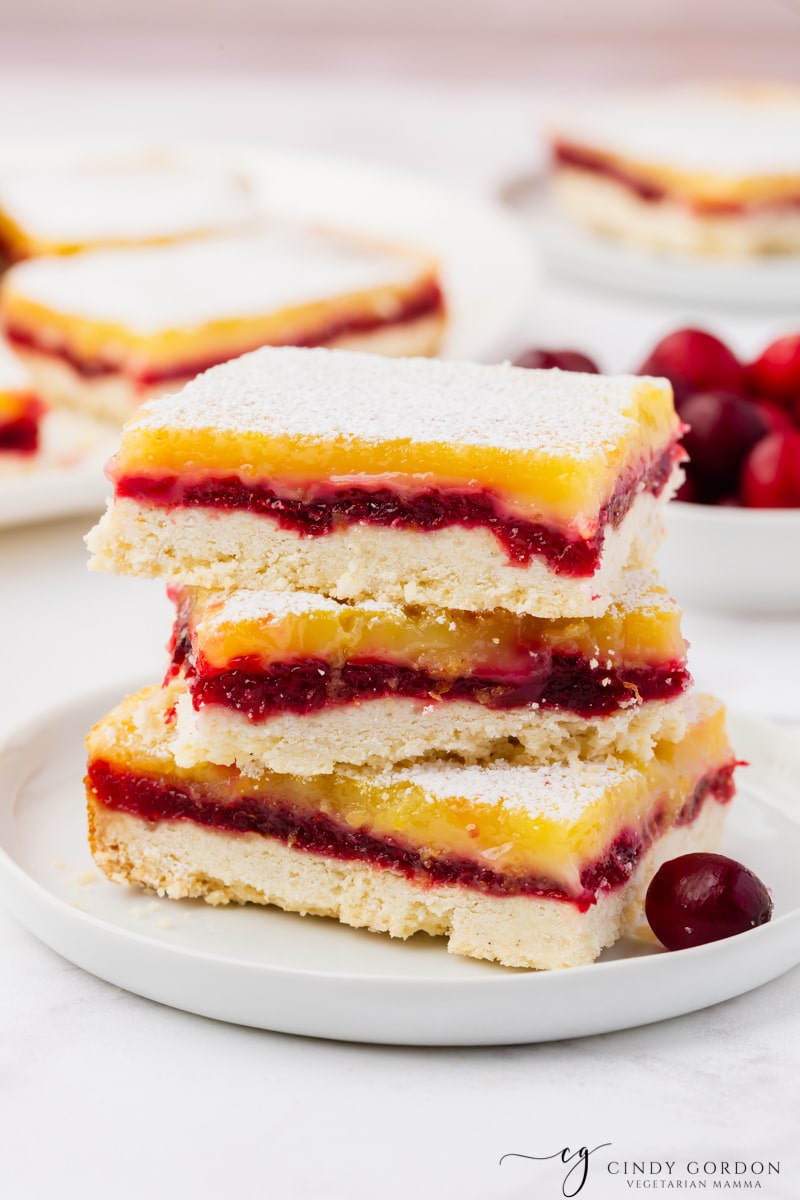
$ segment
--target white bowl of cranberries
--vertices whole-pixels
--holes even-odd
[[[680,329],[659,341],[637,372],[671,379],[678,412],[687,428],[682,440],[688,454],[685,483],[667,513],[668,535],[661,559],[664,578],[680,602],[733,611],[788,612],[800,611],[800,332],[775,339],[750,363],[740,361],[730,347],[713,335],[700,329]],[[574,351],[531,350],[517,358],[517,365],[583,371],[598,371],[595,361]]]

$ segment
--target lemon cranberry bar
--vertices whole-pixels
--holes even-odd
[[[267,769],[303,774],[327,772],[340,763],[375,765],[452,751],[471,761],[489,756],[498,742],[515,737],[527,754],[543,761],[568,755],[598,755],[621,749],[647,757],[655,741],[680,738],[685,730],[685,706],[674,702],[690,685],[679,610],[649,572],[628,574],[625,593],[602,617],[549,620],[500,610],[477,612],[393,606],[369,601],[346,604],[316,594],[237,591],[229,594],[176,587],[177,612],[169,677],[184,681],[178,702],[174,754],[180,766],[204,761],[237,765],[245,774]]]
[[[22,362],[0,341],[0,455],[31,456],[36,453],[39,443],[39,428],[43,407],[33,392],[33,382]]]
[[[181,161],[157,153],[102,158],[70,156],[59,162],[50,152],[45,163],[18,163],[0,168],[0,252],[11,261],[43,255],[70,254],[103,246],[158,243],[214,232],[252,221],[257,211],[251,186],[237,172]]]
[[[649,247],[731,255],[800,250],[800,88],[759,85],[681,85],[601,100],[564,116],[552,132],[555,197],[573,217],[601,232]]]
[[[343,923],[406,937],[420,930],[448,937],[450,951],[516,966],[546,968],[587,963],[639,919],[645,887],[660,861],[686,851],[714,849],[733,789],[733,756],[725,736],[723,709],[710,698],[694,700],[687,735],[680,743],[661,744],[646,765],[629,756],[590,763],[528,766],[506,761],[475,767],[442,760],[383,769],[343,768],[331,774],[301,777],[264,771],[254,779],[222,766],[177,767],[170,752],[170,690],[153,688],[125,700],[90,733],[87,787],[91,846],[98,865],[112,881],[144,884],[172,898],[201,897],[213,904],[252,901],[301,912],[338,917]]]
[[[266,348],[205,373],[177,394],[150,403],[128,423],[110,471],[115,493],[112,505],[89,539],[95,569],[163,576],[201,587],[318,591],[336,598],[430,605],[476,611],[499,607],[546,617],[601,614],[621,587],[625,566],[650,563],[661,536],[661,510],[680,477],[679,425],[668,382],[642,377],[603,377],[419,359],[396,360],[322,349]]]
[[[17,265],[6,274],[2,289],[2,317],[8,337],[27,361],[45,398],[124,420],[146,397],[175,389],[209,367],[264,345],[336,345],[392,355],[433,353],[439,345],[446,317],[435,264],[425,256],[311,228],[278,225],[162,246],[105,250],[67,257],[39,259]]]

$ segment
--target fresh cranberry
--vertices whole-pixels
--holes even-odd
[[[671,380],[677,393],[710,389],[723,389],[736,392],[744,389],[744,369],[732,352],[721,340],[706,331],[695,329],[681,329],[669,335],[657,344],[639,369],[639,374],[663,376]]]
[[[800,333],[779,338],[771,343],[747,369],[749,390],[779,401],[787,402],[800,397]]]
[[[591,358],[579,352],[570,350],[550,350],[538,348],[533,348],[523,353],[516,359],[514,365],[525,368],[534,369],[560,369],[565,371],[582,373],[599,374],[599,368]]]
[[[754,873],[740,863],[722,855],[710,853],[690,853],[671,860],[662,865],[654,877],[647,892],[645,909],[648,923],[656,936],[668,950],[687,949],[739,934],[768,922],[772,916],[773,904],[767,889]]]
[[[768,433],[768,426],[753,403],[733,393],[722,391],[697,392],[682,407],[681,418],[691,427],[683,436],[683,444],[689,456],[691,477],[712,495],[720,496],[735,489],[738,482],[741,465],[751,448]]]
[[[782,432],[793,429],[794,425],[791,414],[783,406],[771,399],[758,397],[753,399],[753,403],[767,426],[769,432]]]
[[[764,508],[789,508],[800,507],[800,430],[771,433],[751,450],[744,463],[741,481],[741,494],[743,502],[747,507]]]

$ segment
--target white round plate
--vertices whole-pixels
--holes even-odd
[[[524,217],[534,235],[544,268],[554,274],[582,284],[655,298],[727,308],[762,310],[796,309],[800,302],[800,254],[733,259],[661,253],[631,246],[595,232],[564,216],[550,201],[546,179],[532,175],[508,182],[501,191],[506,203]]]
[[[163,146],[98,143],[50,143],[0,144],[0,171],[18,164],[66,163],[77,159],[152,154],[155,148],[187,161],[228,166],[251,181],[263,213],[286,219],[315,222],[407,244],[430,252],[439,261],[450,318],[441,356],[453,359],[498,360],[515,351],[533,296],[533,259],[525,233],[499,205],[466,197],[437,184],[397,170],[324,155],[261,148],[202,145]],[[107,489],[96,459],[56,474],[39,471],[0,480],[0,526],[58,517],[102,508]]]
[[[666,585],[682,604],[732,613],[789,615],[800,613],[800,559],[795,549],[800,543],[800,509],[755,509],[691,504],[673,501],[666,508],[667,537],[660,551],[660,567]]]
[[[218,1019],[278,1031],[338,1039],[397,1044],[458,1045],[515,1044],[596,1034],[677,1016],[738,995],[781,974],[800,960],[800,748],[787,734],[743,716],[731,719],[736,752],[752,765],[740,772],[740,793],[732,808],[724,850],[752,867],[770,885],[775,903],[774,921],[748,933],[701,948],[670,954],[643,941],[625,940],[591,966],[540,973],[512,970],[448,955],[444,941],[421,934],[405,942],[340,926],[336,922],[251,906],[214,909],[193,901],[171,901],[106,882],[94,868],[85,840],[83,739],[90,726],[124,694],[122,688],[74,701],[17,731],[0,750],[0,892],[19,920],[49,946],[79,966],[119,986],[171,1006]]]

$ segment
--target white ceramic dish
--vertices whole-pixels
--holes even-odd
[[[707,506],[673,502],[667,508],[667,539],[659,555],[664,581],[681,604],[732,612],[759,614],[791,614],[800,612],[800,510],[761,510]]]
[[[75,700],[11,735],[0,752],[0,891],[17,918],[45,943],[81,967],[121,987],[180,1009],[254,1027],[344,1040],[427,1045],[511,1044],[596,1034],[673,1017],[730,998],[774,978],[800,961],[800,783],[800,749],[790,735],[742,716],[731,721],[736,751],[752,765],[741,773],[740,795],[733,807],[724,849],[756,870],[774,891],[775,917],[770,924],[736,938],[672,955],[644,941],[626,940],[589,967],[540,973],[517,971],[447,955],[443,940],[419,935],[405,943],[339,926],[336,922],[254,907],[211,909],[199,902],[173,902],[105,882],[93,866],[85,840],[83,738],[90,725],[128,689],[122,684],[112,692]]]
[[[767,310],[796,309],[800,301],[800,255],[768,256],[741,259],[672,255],[633,247],[585,228],[556,209],[549,198],[546,178],[530,174],[505,184],[501,197],[525,219],[535,239],[545,269],[556,275],[582,284],[649,297],[728,308]]]
[[[533,261],[525,234],[500,206],[462,196],[439,185],[396,170],[323,155],[247,147],[221,147],[201,144],[159,148],[194,162],[224,163],[251,180],[260,206],[267,215],[323,223],[428,249],[440,261],[450,318],[442,356],[456,359],[497,360],[514,351],[531,302],[534,282]],[[0,480],[0,526],[101,510],[108,489],[96,455],[67,472],[33,472]],[[137,154],[137,146],[98,143],[90,144],[6,143],[0,146],[0,170],[21,163],[61,162],[101,155]],[[150,145],[138,148],[152,153]]]

